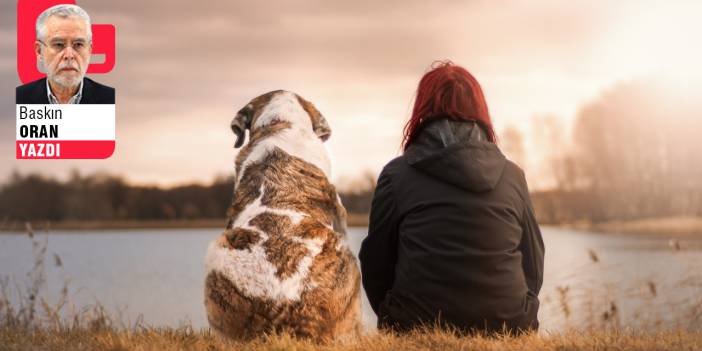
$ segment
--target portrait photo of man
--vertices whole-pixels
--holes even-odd
[[[90,17],[83,9],[75,5],[62,4],[48,8],[38,16],[36,23],[36,34],[34,49],[39,64],[47,76],[16,88],[16,104],[115,104],[115,92],[114,88],[100,84],[85,76],[89,65],[92,52],[92,34]]]

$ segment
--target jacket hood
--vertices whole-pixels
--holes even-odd
[[[494,189],[501,177],[506,163],[506,158],[495,144],[489,141],[480,127],[474,121],[457,121],[446,118],[442,118],[427,123],[405,152],[405,157],[408,164],[426,174],[469,191],[478,192]]]

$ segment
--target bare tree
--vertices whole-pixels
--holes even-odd
[[[526,156],[524,146],[524,139],[523,134],[517,127],[509,125],[503,131],[499,139],[501,144],[501,148],[507,157],[521,167],[525,169],[526,161]]]

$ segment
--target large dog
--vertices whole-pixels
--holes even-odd
[[[355,259],[346,243],[346,213],[330,180],[330,159],[322,143],[329,138],[331,131],[325,119],[311,103],[289,91],[273,91],[255,98],[237,113],[230,126],[237,137],[235,148],[243,146],[245,130],[249,130],[249,142],[239,153],[235,161],[236,173],[233,202],[229,210],[229,222],[225,231],[209,245],[206,260],[205,303],[210,326],[224,335],[238,339],[249,339],[263,334],[287,331],[297,336],[323,341],[357,333],[360,327],[360,276]]]

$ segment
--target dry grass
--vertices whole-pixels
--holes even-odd
[[[437,331],[418,332],[402,336],[379,333],[363,336],[355,340],[322,345],[284,335],[263,337],[246,343],[240,343],[222,339],[207,331],[196,332],[188,328],[182,329],[147,329],[136,331],[99,330],[95,331],[83,329],[65,330],[60,331],[0,329],[0,350],[165,350],[336,350],[507,350],[702,350],[702,333],[669,332],[654,334],[640,334],[633,332],[575,332],[551,335],[528,335],[517,337],[506,336],[495,338],[481,336],[461,337],[449,332]]]

